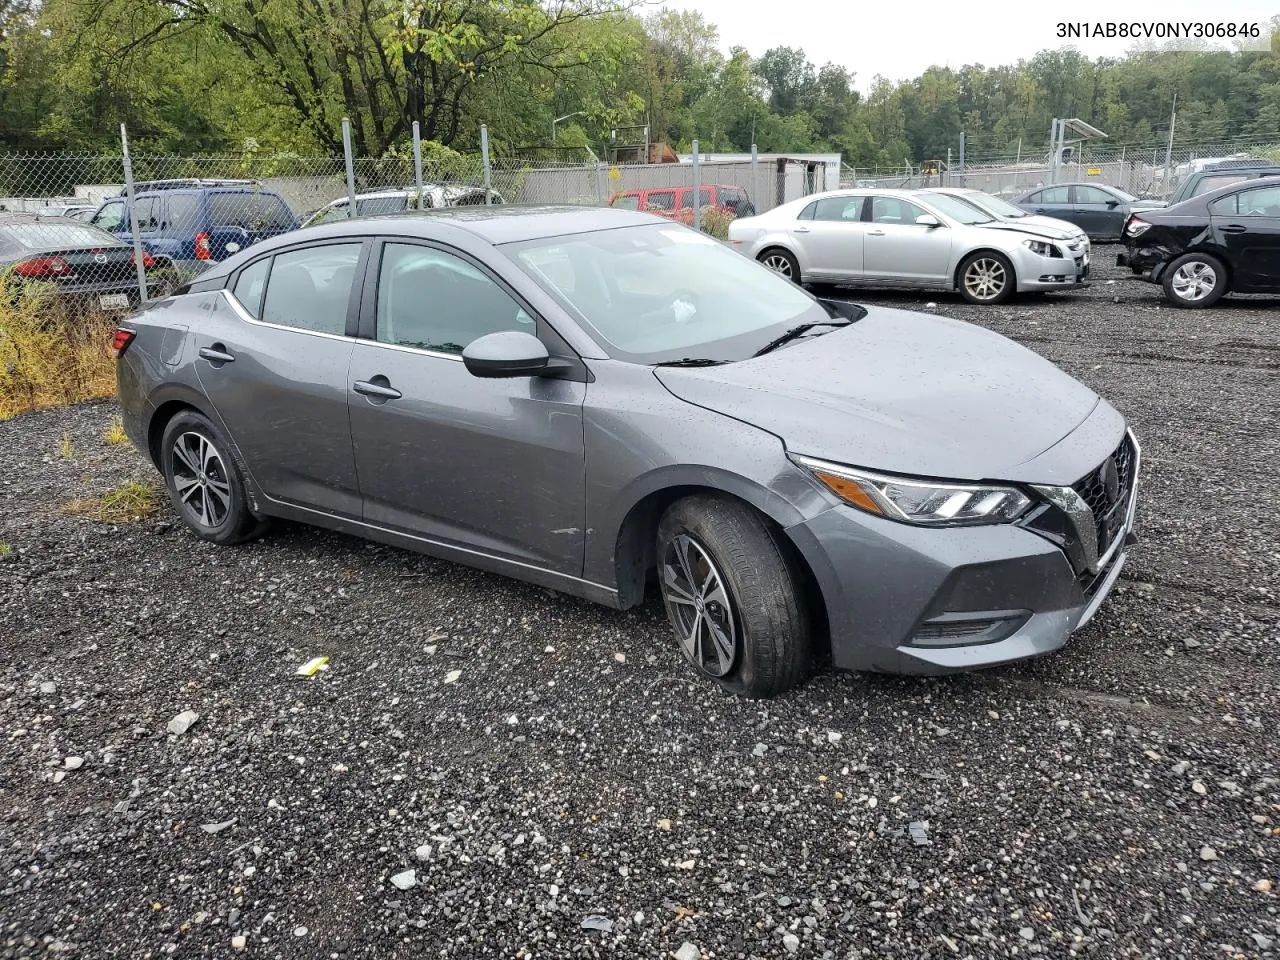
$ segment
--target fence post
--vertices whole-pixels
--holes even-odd
[[[606,178],[604,163],[597,161],[596,166],[596,185],[597,201],[598,205],[606,205],[607,199],[605,182]]]
[[[751,147],[750,175],[751,187],[751,201],[753,204],[760,201],[757,176],[758,172],[758,153],[756,144],[752,142]]]
[[[136,278],[139,286],[140,306],[148,302],[149,298],[146,279],[143,249],[137,217],[132,167],[125,124],[121,123],[120,128],[122,148],[123,169],[130,222]]]
[[[356,214],[356,207],[354,171],[349,118],[343,117],[342,124],[343,141],[348,197],[349,201],[348,210],[348,219],[354,218]]]
[[[417,209],[423,209],[423,201],[424,185],[423,180],[420,129],[419,122],[415,120],[412,124],[412,135],[414,160],[415,182],[417,192],[416,201]]]
[[[695,138],[692,142],[692,196],[693,216],[692,225],[695,230],[701,230],[700,189],[700,166],[698,142]]]
[[[480,128],[483,171],[483,181],[485,189],[485,205],[491,205],[491,165],[488,134],[486,125],[482,124]]]
[[[959,154],[960,186],[963,188],[966,184],[965,170],[966,150],[966,138],[964,130],[960,131]]]

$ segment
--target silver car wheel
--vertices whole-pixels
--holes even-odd
[[[1003,292],[1008,281],[1006,268],[1001,261],[990,257],[980,257],[972,262],[965,271],[963,280],[966,290],[974,299],[987,301],[998,298]]]
[[[221,455],[207,437],[195,431],[188,431],[179,435],[171,449],[171,476],[180,506],[194,521],[207,528],[216,528],[226,520],[231,507],[231,487],[228,473]]]
[[[1190,302],[1196,302],[1202,300],[1212,292],[1217,284],[1217,273],[1211,265],[1203,261],[1193,261],[1184,264],[1177,269],[1172,278],[1171,285],[1174,294],[1180,299]]]
[[[683,533],[673,537],[666,549],[660,579],[663,596],[681,638],[681,644],[686,656],[711,677],[723,677],[732,670],[737,658],[738,641],[732,604],[720,573],[704,548],[688,535]]]
[[[777,273],[789,279],[793,278],[791,263],[787,257],[779,253],[775,253],[769,255],[762,260],[763,265]]]

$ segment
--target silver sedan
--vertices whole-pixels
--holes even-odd
[[[1088,251],[1076,238],[1064,239],[1060,231],[1001,220],[956,197],[935,191],[879,190],[841,190],[810,196],[775,208],[759,216],[734,220],[729,229],[729,242],[746,255],[794,281],[914,287],[958,291],[973,303],[1001,303],[1017,292],[1038,292],[1067,289],[1080,285],[1088,274]]]

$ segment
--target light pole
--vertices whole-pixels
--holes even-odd
[[[584,115],[585,111],[578,111],[554,119],[552,122],[551,131],[551,140],[553,147],[556,141],[556,125],[563,121],[577,116]]]

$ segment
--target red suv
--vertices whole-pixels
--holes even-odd
[[[657,187],[652,188],[619,192],[610,199],[610,206],[654,213],[658,215],[686,222],[691,221],[693,187]],[[737,217],[753,216],[756,211],[745,190],[740,187],[723,185],[707,185],[699,188],[700,206],[722,209]]]

